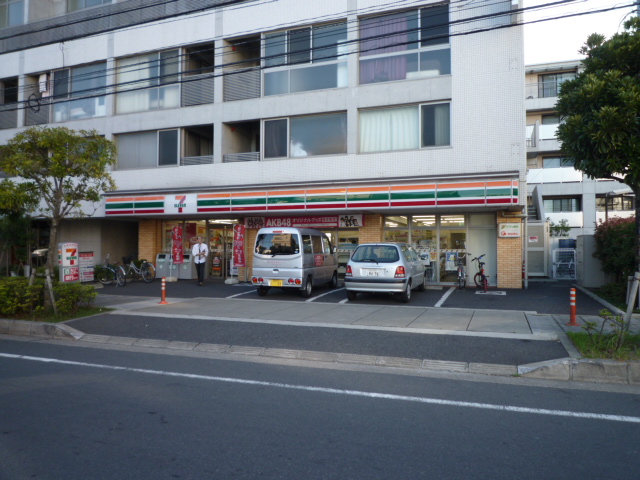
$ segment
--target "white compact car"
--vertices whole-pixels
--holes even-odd
[[[355,301],[358,292],[376,292],[399,293],[403,302],[410,302],[411,292],[415,288],[421,291],[425,290],[425,268],[417,253],[408,243],[368,243],[360,244],[354,252],[346,267],[345,284],[348,301]]]

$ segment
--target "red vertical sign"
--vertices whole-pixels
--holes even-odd
[[[244,249],[245,229],[245,225],[236,224],[234,227],[233,252],[233,259],[235,267],[242,267],[246,266],[245,259]]]
[[[182,264],[184,260],[183,259],[183,249],[182,230],[182,226],[174,226],[172,230],[172,248],[173,264]]]

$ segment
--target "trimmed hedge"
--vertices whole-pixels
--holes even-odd
[[[0,277],[0,316],[19,317],[33,317],[45,312],[44,303],[44,279],[38,277],[32,286],[28,285],[29,278],[24,277]],[[54,282],[53,288],[58,314],[74,314],[81,306],[90,306],[97,294],[93,285],[84,285],[79,283],[65,284]]]

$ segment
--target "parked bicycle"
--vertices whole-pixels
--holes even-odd
[[[457,262],[456,260],[457,268],[457,275],[458,289],[463,290],[466,286],[466,269],[465,271],[466,258],[465,260],[466,255],[471,255],[468,253],[464,253],[460,254],[457,254]]]
[[[155,278],[156,270],[153,264],[145,260],[140,263],[140,266],[136,266],[136,264],[132,258],[127,258],[123,257],[123,261],[126,265],[125,269],[126,279],[131,280],[142,278],[146,282],[152,282]]]
[[[105,263],[96,267],[95,274],[96,279],[103,285],[107,285],[111,284],[115,281],[117,286],[126,286],[126,274],[124,268],[116,263],[111,265],[110,260],[110,254],[106,254]]]
[[[477,272],[474,276],[474,282],[478,288],[482,288],[486,293],[488,290],[488,280],[485,271],[484,267],[485,263],[481,259],[487,254],[484,254],[472,259],[472,262],[475,261],[477,262]]]

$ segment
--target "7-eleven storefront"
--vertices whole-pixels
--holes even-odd
[[[249,280],[251,274],[253,245],[258,229],[264,226],[292,226],[317,228],[327,233],[338,250],[339,263],[343,267],[357,243],[380,241],[408,242],[416,248],[427,267],[428,283],[445,285],[454,283],[456,274],[455,259],[466,253],[476,256],[484,254],[491,285],[503,288],[522,288],[522,280],[524,227],[520,211],[518,179],[512,177],[505,179],[482,179],[412,183],[379,183],[367,185],[320,186],[311,188],[233,189],[163,194],[126,195],[116,192],[106,195],[105,212],[107,218],[139,218],[139,258],[155,259],[159,253],[176,254],[175,231],[181,232],[181,249],[187,253],[200,234],[208,240],[210,251],[208,276],[224,278],[235,274],[240,281]],[[473,276],[473,266],[468,262],[468,271]]]

